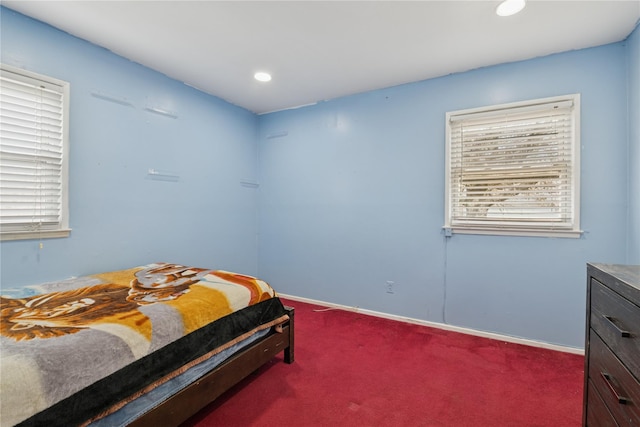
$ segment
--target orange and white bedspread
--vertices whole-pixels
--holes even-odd
[[[285,321],[287,317],[275,291],[265,282],[256,278],[226,271],[189,267],[175,264],[157,263],[125,270],[93,275],[30,287],[32,296],[1,297],[0,348],[0,426],[49,423],[61,417],[71,424],[69,413],[77,414],[78,421],[95,417],[109,407],[167,377],[184,365],[221,350],[254,332]]]

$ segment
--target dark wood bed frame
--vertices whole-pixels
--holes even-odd
[[[294,308],[285,306],[289,319],[283,326],[282,332],[273,331],[269,334],[251,345],[235,354],[203,377],[172,397],[156,408],[134,421],[128,426],[137,427],[178,426],[213,401],[282,351],[284,351],[284,362],[289,364],[294,362]]]

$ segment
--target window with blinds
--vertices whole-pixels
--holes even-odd
[[[69,84],[55,79],[7,66],[1,64],[0,71],[0,235],[3,240],[58,237],[68,236],[67,169],[67,136]]]
[[[446,113],[447,135],[445,229],[460,233],[530,235],[580,237],[579,220],[579,95],[572,95],[477,109]]]

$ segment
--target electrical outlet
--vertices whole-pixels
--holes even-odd
[[[393,294],[394,292],[394,285],[395,285],[394,281],[386,281],[386,292],[390,294]]]

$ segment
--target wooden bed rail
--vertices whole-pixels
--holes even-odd
[[[284,324],[281,333],[273,332],[235,354],[201,378],[173,396],[161,405],[128,425],[133,427],[178,426],[213,401],[282,351],[284,351],[284,362],[290,364],[294,362],[294,307],[285,307],[290,319]]]

